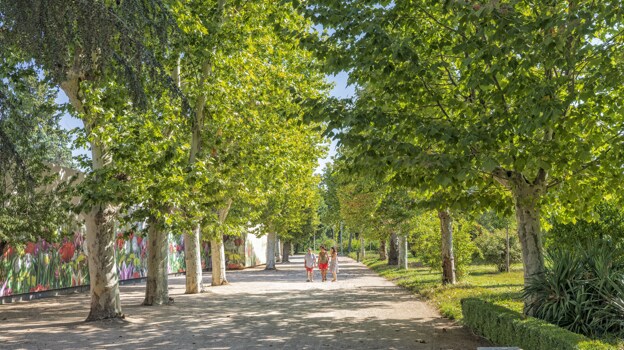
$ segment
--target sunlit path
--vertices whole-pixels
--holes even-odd
[[[209,287],[202,295],[184,295],[184,277],[170,278],[171,296],[175,298],[174,305],[161,307],[140,307],[145,285],[122,286],[122,301],[126,320],[82,323],[89,310],[88,294],[68,296],[0,306],[0,348],[17,349],[102,349],[245,349],[254,348],[299,349],[473,349],[485,343],[449,321],[441,318],[427,305],[351,259],[341,258],[339,282],[306,282],[301,256],[294,256],[291,263],[278,264],[278,271],[265,271],[261,268],[228,272],[229,286]],[[204,283],[210,285],[209,275],[204,275]]]

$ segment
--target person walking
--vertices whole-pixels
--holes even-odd
[[[337,281],[338,265],[338,256],[335,247],[332,247],[331,250],[330,254],[330,258],[331,258],[329,266],[329,270],[332,274],[333,277],[332,282],[333,282]]]
[[[314,253],[312,252],[312,248],[308,248],[308,251],[304,258],[304,264],[307,274],[307,282],[313,282],[313,274],[314,276],[313,270],[316,263],[316,257]]]
[[[321,246],[318,258],[318,266],[321,273],[323,283],[327,280],[327,273],[329,261],[329,256],[324,246]]]

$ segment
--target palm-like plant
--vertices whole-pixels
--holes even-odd
[[[544,274],[535,277],[528,281],[524,291],[524,297],[532,301],[528,306],[535,316],[574,332],[584,334],[591,337],[599,337],[607,335],[624,336],[624,254],[612,248],[601,242],[595,242],[575,250],[555,250],[547,253],[547,268]]]

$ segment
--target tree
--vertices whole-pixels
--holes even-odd
[[[100,187],[115,188],[115,183],[102,186],[109,177],[105,174],[113,159],[103,145],[104,135],[100,133],[102,125],[98,107],[89,103],[88,96],[112,81],[118,81],[133,98],[137,106],[144,106],[145,98],[142,82],[144,69],[158,75],[159,65],[149,46],[153,44],[166,42],[170,26],[167,7],[160,1],[77,2],[69,3],[57,0],[23,2],[1,1],[0,6],[1,19],[0,30],[3,47],[19,47],[27,58],[35,61],[52,80],[67,96],[77,116],[84,122],[91,149],[91,172],[83,189],[90,188],[86,184],[92,183],[90,193],[83,194],[83,207],[86,211],[87,238],[91,292],[91,309],[87,320],[121,317],[121,311],[113,245],[114,234],[113,229],[118,206],[109,195],[97,191]]]
[[[343,183],[338,190],[338,197],[340,204],[340,214],[346,226],[350,233],[349,242],[349,251],[350,253],[352,234],[355,233],[360,239],[358,259],[363,258],[364,243],[363,245],[364,236],[368,234],[373,234],[374,226],[372,225],[374,212],[379,204],[380,198],[380,194],[373,189],[370,184],[359,182],[352,182],[348,183]]]
[[[526,282],[544,271],[544,264],[540,222],[543,208],[568,218],[580,215],[614,186],[609,184],[621,177],[622,142],[621,81],[624,71],[622,64],[621,1],[595,3],[562,1],[535,3],[526,1],[474,3],[454,1],[438,2],[416,1],[400,3],[319,1],[306,8],[314,19],[332,32],[324,37],[322,53],[331,59],[335,71],[349,70],[351,82],[362,87],[358,100],[361,112],[355,117],[336,120],[331,127],[358,133],[363,152],[368,151],[411,181],[431,190],[444,187],[477,192],[491,190],[496,183],[513,198],[522,250]],[[505,197],[500,196],[482,204],[487,207]]]
[[[268,201],[266,191],[280,191],[271,186],[282,181],[291,161],[295,168],[301,167],[299,151],[316,152],[306,147],[309,141],[317,142],[312,133],[313,125],[299,126],[303,109],[300,100],[319,97],[325,87],[311,54],[299,47],[290,33],[307,32],[309,24],[290,7],[263,1],[259,2],[233,3],[223,1],[178,3],[174,10],[184,34],[179,46],[184,72],[193,72],[202,67],[199,74],[189,74],[181,89],[195,102],[194,140],[202,147],[195,153],[195,166],[205,166],[214,181],[213,193],[202,199],[199,192],[195,200],[198,224],[212,244],[213,286],[226,282],[223,255],[223,229],[231,233],[234,227],[240,228],[243,217],[230,218],[230,208],[237,208],[233,213],[258,218],[257,209],[242,210],[245,204],[255,208]],[[193,238],[192,245],[198,243]]]
[[[168,292],[168,234],[188,230],[191,224],[186,213],[181,210],[182,204],[192,201],[192,190],[200,189],[209,194],[210,187],[202,184],[208,181],[198,181],[202,186],[198,185],[190,190],[187,185],[187,169],[189,147],[184,144],[191,128],[181,109],[182,102],[170,93],[166,92],[152,91],[148,111],[140,112],[127,108],[128,103],[122,91],[109,87],[98,104],[107,107],[104,111],[107,140],[107,145],[116,161],[110,167],[113,175],[126,179],[113,191],[120,194],[117,198],[121,214],[118,219],[125,225],[134,225],[139,222],[145,222],[147,226],[148,249],[146,294],[143,305],[161,305],[170,303]]]
[[[410,248],[414,255],[420,259],[423,263],[436,271],[440,271],[448,267],[444,265],[443,254],[441,254],[443,241],[440,238],[440,228],[439,210],[421,210],[412,218],[411,223]],[[465,272],[467,267],[472,261],[474,255],[477,251],[475,244],[472,239],[476,224],[464,213],[458,212],[453,212],[453,219],[450,223],[449,229],[453,231],[453,246],[454,270],[452,272],[456,279],[461,279]],[[450,276],[442,274],[443,279]]]
[[[23,62],[24,57],[20,55],[19,50],[6,51],[0,52],[0,74],[3,78],[0,82],[0,175],[0,245],[33,241],[40,237],[52,241],[57,230],[73,220],[69,209],[70,191],[59,180],[53,170],[54,166],[72,166],[69,134],[60,127],[59,122],[63,107],[56,104],[55,99],[57,91],[50,81],[39,78],[35,66],[31,63]]]

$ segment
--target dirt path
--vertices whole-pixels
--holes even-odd
[[[122,287],[123,310],[127,317],[124,321],[82,322],[88,313],[88,294],[82,294],[0,306],[0,349],[250,349],[414,349],[443,350],[474,349],[488,344],[438,315],[430,306],[377,275],[363,265],[342,257],[338,282],[321,282],[318,273],[315,282],[307,284],[301,256],[295,256],[289,264],[278,264],[278,271],[265,271],[260,268],[228,272],[229,286],[210,287],[200,295],[184,295],[184,276],[170,279],[171,296],[175,298],[174,305],[161,307],[139,307],[143,298],[144,284]],[[204,274],[204,283],[210,284],[210,276]]]

